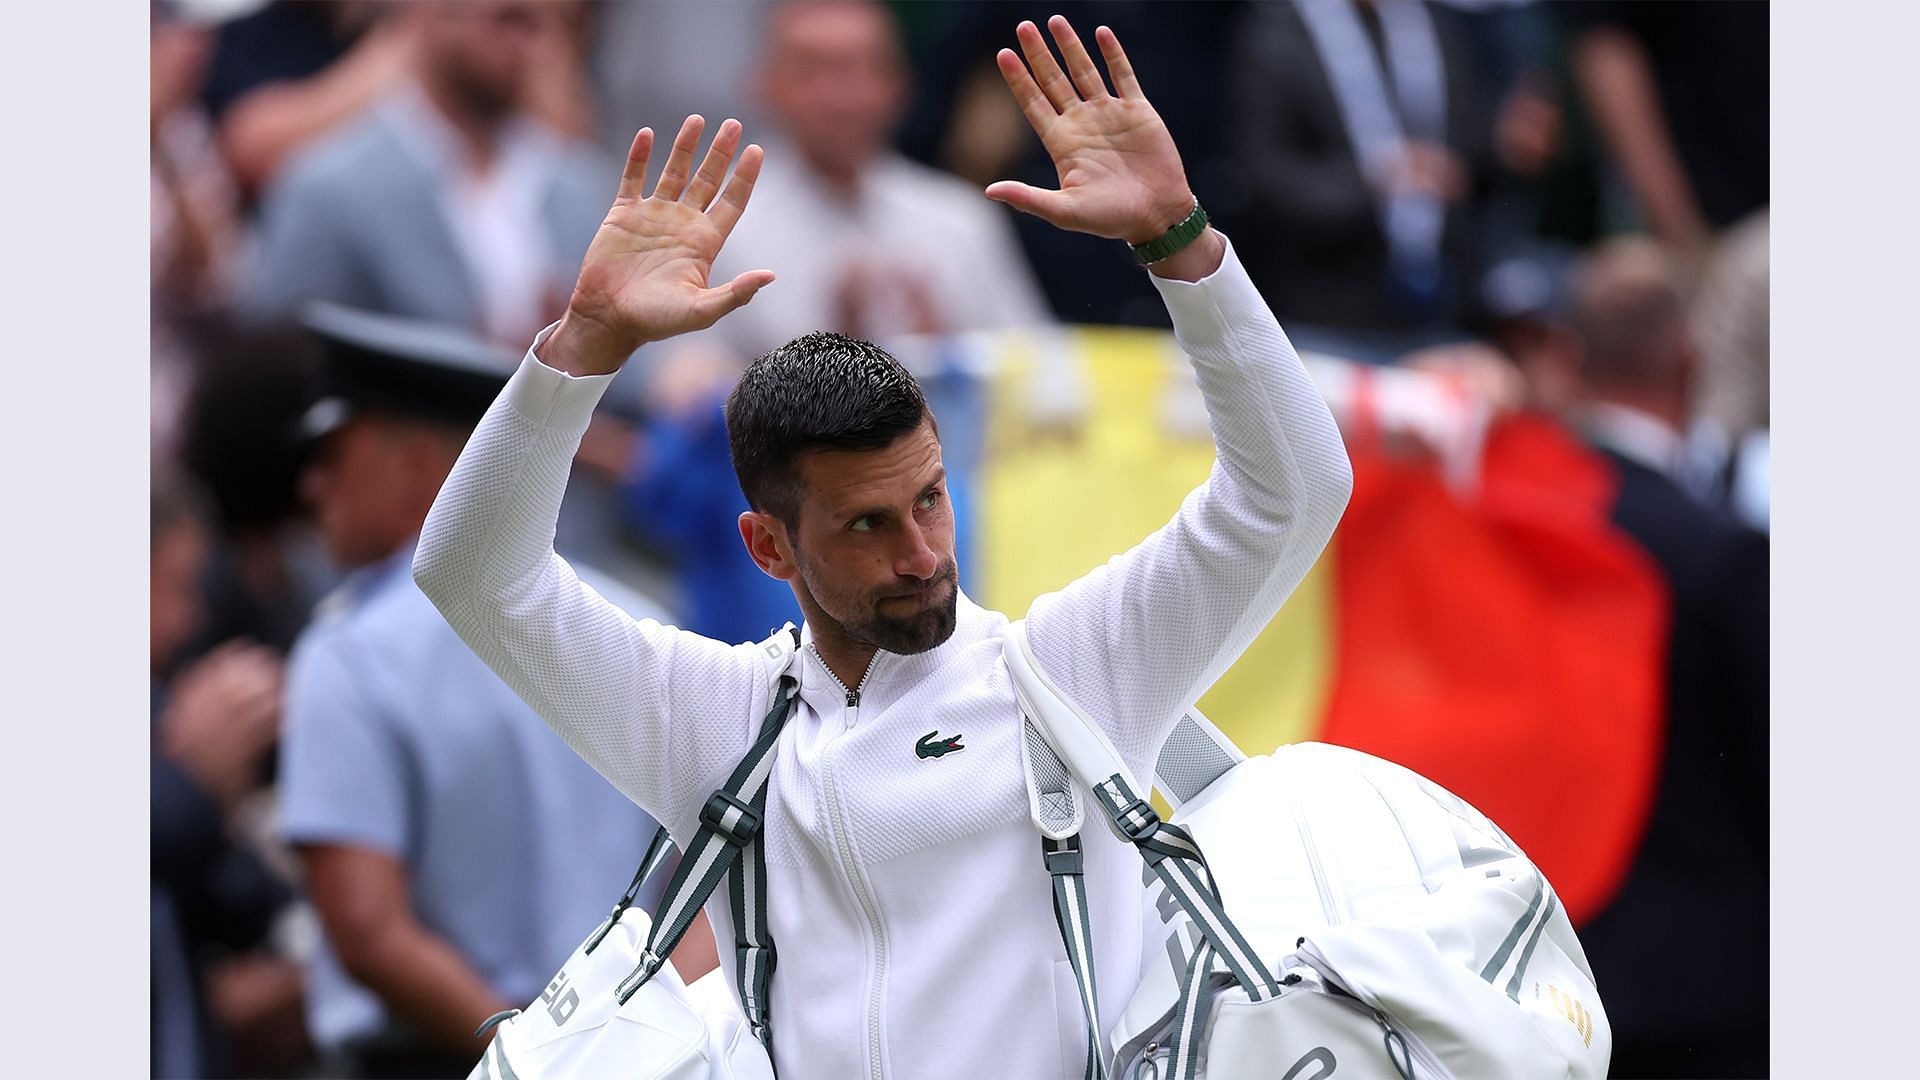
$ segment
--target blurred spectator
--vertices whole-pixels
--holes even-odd
[[[1617,897],[1580,935],[1606,1001],[1614,1038],[1612,1075],[1623,1077],[1754,1077],[1766,1075],[1768,1002],[1768,545],[1765,538],[1691,496],[1681,485],[1686,451],[1681,432],[1691,410],[1698,355],[1689,338],[1683,293],[1671,261],[1648,240],[1622,240],[1601,248],[1580,274],[1574,312],[1587,393],[1580,426],[1618,468],[1618,490],[1610,517],[1657,562],[1671,593],[1665,742],[1655,803],[1637,857]]]
[[[1572,36],[1574,72],[1588,107],[1650,230],[1660,241],[1688,251],[1702,248],[1713,235],[1769,203],[1769,5],[1745,0],[1687,0],[1655,4],[1584,1],[1553,6]]]
[[[410,5],[389,15],[394,25],[375,32],[413,35],[404,76],[380,94],[370,113],[310,147],[276,179],[265,197],[256,263],[242,303],[255,316],[287,315],[306,300],[322,299],[469,328],[519,350],[562,308],[584,251],[606,210],[611,169],[589,144],[555,128],[522,107],[556,39],[564,39],[573,4],[490,2]]]
[[[355,570],[299,639],[287,679],[288,734],[281,754],[281,828],[298,852],[326,940],[310,968],[310,1024],[332,1067],[362,1076],[464,1075],[485,1048],[472,1032],[489,1014],[529,1003],[625,884],[656,826],[580,758],[465,645],[413,582],[409,568],[417,533],[467,434],[506,382],[487,346],[466,334],[329,306],[309,316],[325,344],[327,396],[306,415],[306,431],[317,441],[302,484],[332,555]],[[640,618],[658,614],[634,596],[582,567],[582,578]]]
[[[180,415],[194,376],[192,357],[205,323],[223,306],[230,292],[232,263],[238,239],[236,191],[214,145],[208,118],[195,100],[205,75],[210,43],[208,30],[177,17],[169,6],[152,6],[150,70],[151,448],[157,458],[169,458],[176,448]]]
[[[1770,280],[1769,263],[1770,215],[1763,208],[1722,233],[1714,244],[1692,312],[1693,326],[1701,344],[1703,362],[1691,436],[1703,458],[1724,463],[1715,470],[1712,487],[1720,500],[1742,520],[1764,532],[1769,528],[1769,377]]]
[[[1005,213],[969,184],[908,161],[889,146],[909,98],[909,75],[893,18],[884,6],[863,0],[801,0],[768,9],[757,92],[775,127],[750,211],[732,235],[714,275],[761,267],[775,268],[781,283],[709,332],[739,366],[802,333],[827,328],[872,340],[907,333],[929,334],[1036,325],[1049,317],[1012,232]]]
[[[236,808],[259,788],[262,764],[278,733],[281,661],[270,649],[234,640],[168,678],[179,652],[201,627],[199,581],[209,545],[201,501],[180,479],[162,473],[152,487],[150,668],[152,683],[150,806],[152,943],[151,994],[152,1076],[171,1078],[221,1076],[285,1066],[305,1049],[299,1021],[300,986],[296,967],[263,947],[275,919],[292,901],[292,890],[251,851],[231,839]]]
[[[649,125],[669,139],[683,117],[697,112],[715,123],[728,116],[740,120],[751,139],[762,129],[760,106],[753,93],[758,42],[770,0],[729,0],[725,4],[698,0],[621,0],[596,7],[590,57],[591,72],[600,105],[601,123],[598,136],[604,149],[623,156],[640,128]],[[660,162],[653,162],[656,177]],[[700,48],[687,47],[698,40]]]
[[[1040,325],[1050,319],[1003,211],[970,185],[907,160],[888,146],[908,99],[908,74],[892,16],[877,2],[805,0],[768,8],[758,94],[777,127],[750,208],[714,265],[715,279],[755,267],[774,268],[780,282],[710,330],[673,343],[655,365],[656,417],[636,447],[626,482],[633,523],[677,556],[685,596],[683,626],[725,640],[754,640],[797,614],[790,591],[740,556],[737,518],[747,507],[732,473],[718,398],[748,361],[805,332],[826,328],[870,339]]]
[[[1457,39],[1424,3],[1329,0],[1324,2],[1260,5],[1252,9],[1235,48],[1233,102],[1251,194],[1249,224],[1276,242],[1242,244],[1243,258],[1291,336],[1302,347],[1378,362],[1460,335],[1476,270],[1468,212],[1470,196],[1487,172],[1492,134],[1472,66]]]
[[[1721,496],[1750,524],[1767,527],[1767,384],[1769,141],[1769,8],[1761,2],[1602,3],[1589,1],[1555,7],[1572,36],[1574,71],[1589,109],[1648,231],[1680,253],[1700,284],[1694,328],[1703,352],[1697,422],[1690,434],[1701,452],[1724,463],[1714,481]]]
[[[232,170],[249,193],[262,190],[281,165],[308,143],[353,118],[400,79],[410,63],[415,37],[405,19],[392,17],[377,0],[277,0],[224,25],[219,32],[203,97],[207,110],[219,126],[220,145]]]
[[[183,421],[178,457],[208,495],[214,531],[202,592],[207,624],[189,648],[196,653],[232,636],[244,636],[286,651],[308,618],[314,604],[338,579],[306,529],[296,492],[300,448],[288,434],[315,396],[316,360],[310,336],[294,328],[239,329],[230,327],[204,334]]]
[[[1042,19],[1046,13],[1018,0],[977,0],[969,3],[896,5],[896,10],[912,21],[919,77],[916,97],[901,133],[903,150],[912,156],[949,170],[980,189],[997,180],[1009,179],[1052,188],[1059,182],[1052,161],[1008,92],[993,58],[1000,48],[1013,46],[1012,28],[1022,19]],[[1228,154],[1227,71],[1219,58],[1229,50],[1245,0],[1190,0],[1177,4],[1143,4],[1128,0],[1079,0],[1064,10],[1084,32],[1106,24],[1124,41],[1152,41],[1152,49],[1135,49],[1129,60],[1178,144],[1190,180],[1213,221],[1243,243],[1252,237],[1238,228],[1246,196]],[[1071,323],[1170,327],[1164,304],[1124,243],[1058,229],[1033,216],[1014,214],[1014,228],[1055,315]]]

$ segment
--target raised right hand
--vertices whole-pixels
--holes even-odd
[[[742,126],[732,118],[723,123],[696,174],[691,161],[705,122],[696,114],[683,122],[652,195],[642,197],[643,182],[654,138],[651,128],[641,128],[630,150],[616,200],[591,243],[561,324],[537,352],[543,363],[579,376],[615,372],[633,351],[646,343],[705,328],[744,304],[775,277],[770,270],[751,270],[718,287],[707,286],[713,261],[744,210],[761,166],[763,151],[756,145],[747,146],[723,192],[720,188],[740,139]]]

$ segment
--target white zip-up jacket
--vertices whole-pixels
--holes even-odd
[[[952,638],[922,655],[877,654],[860,685],[848,691],[822,663],[806,630],[797,663],[801,700],[778,741],[764,830],[770,927],[779,954],[769,1004],[776,1064],[784,1080],[1080,1077],[1085,1063],[1085,1020],[1057,929],[1039,836],[1029,816],[1021,762],[1022,727],[1001,643],[1007,617],[962,598]],[[1219,455],[1210,475],[1160,531],[1031,607],[1027,629],[1036,660],[1055,686],[1101,724],[1136,776],[1146,780],[1171,725],[1250,644],[1317,559],[1346,506],[1352,475],[1335,423],[1300,361],[1229,246],[1222,267],[1198,284],[1155,279],[1204,394]],[[773,679],[761,646],[725,644],[649,620],[636,621],[583,585],[550,544],[572,457],[610,376],[574,378],[543,365],[530,353],[468,443],[425,524],[414,575],[461,636],[588,761],[685,844],[696,830],[698,810],[745,753],[768,706]],[[1092,816],[1083,836],[1101,1017],[1117,1018],[1138,979],[1142,941],[1142,861]],[[721,888],[707,906],[731,983],[731,917]],[[915,744],[930,732],[963,738],[964,751],[921,758]]]

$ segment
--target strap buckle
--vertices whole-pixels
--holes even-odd
[[[761,826],[761,817],[746,803],[724,790],[715,790],[700,812],[699,821],[710,828],[725,841],[737,848],[743,848],[754,840]]]
[[[1079,875],[1083,873],[1084,861],[1082,849],[1075,847],[1044,851],[1045,862],[1049,873],[1055,876],[1066,875]]]
[[[1160,827],[1161,819],[1149,802],[1136,797],[1131,803],[1118,809],[1112,816],[1117,827],[1127,839],[1137,845],[1149,839]]]

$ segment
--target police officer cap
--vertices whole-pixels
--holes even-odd
[[[304,309],[302,324],[321,344],[322,398],[302,417],[300,435],[314,440],[338,428],[357,411],[370,410],[472,428],[496,398],[520,360],[517,355],[461,329],[447,325],[360,310],[319,301]]]

